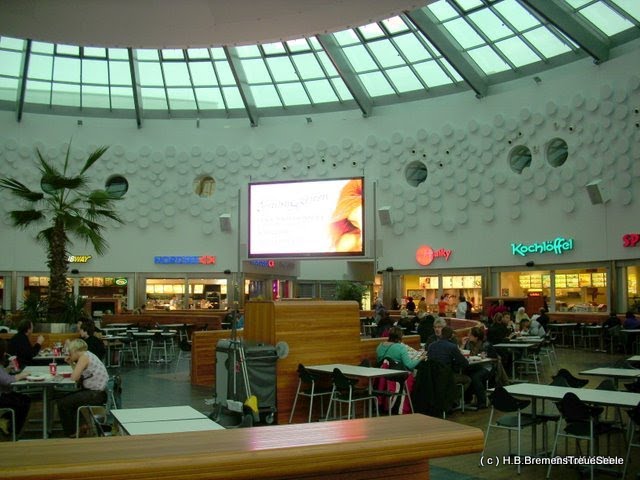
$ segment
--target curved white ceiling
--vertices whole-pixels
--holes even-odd
[[[380,0],[136,0],[0,0],[0,35],[73,45],[150,48],[174,48],[254,44],[286,40],[337,31],[390,17],[405,10],[412,10],[433,1]]]

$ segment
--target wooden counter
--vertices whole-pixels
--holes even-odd
[[[247,479],[362,480],[413,478],[429,479],[429,458],[434,458],[480,452],[483,446],[483,433],[479,429],[423,415],[417,414],[354,420],[161,435],[96,438],[39,440],[4,444],[0,452],[2,479],[138,479],[214,479],[237,480]]]

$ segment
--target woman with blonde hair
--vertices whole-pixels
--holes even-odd
[[[109,376],[105,366],[97,356],[89,351],[86,342],[81,339],[74,339],[69,344],[69,355],[64,360],[74,368],[70,378],[80,384],[80,389],[58,399],[58,409],[65,436],[76,437],[76,420],[77,408],[83,405],[101,405],[105,403],[107,398],[106,389]]]

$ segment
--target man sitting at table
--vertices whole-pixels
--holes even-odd
[[[456,384],[463,384],[465,391],[469,386],[472,380],[466,375],[459,372],[463,369],[466,369],[469,365],[468,361],[462,354],[456,343],[452,341],[454,333],[450,327],[446,326],[442,328],[440,339],[429,345],[427,353],[428,360],[433,360],[451,368],[454,374],[454,380]]]
[[[84,340],[88,347],[88,351],[94,354],[102,361],[104,361],[106,353],[106,349],[103,341],[95,336],[95,322],[90,319],[85,319],[78,323],[78,331],[80,338]]]
[[[33,358],[39,353],[45,337],[39,335],[35,344],[31,345],[29,336],[33,331],[33,323],[27,319],[23,319],[18,326],[17,333],[9,340],[8,351],[11,354],[16,356],[21,369],[28,365],[33,364]]]
[[[13,409],[15,417],[15,430],[16,436],[20,433],[29,413],[31,401],[30,397],[22,393],[14,392],[10,390],[11,383],[25,379],[31,373],[25,370],[19,373],[11,374],[5,370],[4,366],[6,354],[6,343],[4,339],[0,339],[0,379],[0,408],[9,408]],[[8,412],[4,416],[0,417],[0,430],[6,435],[13,433],[11,430],[12,426],[10,422],[10,418]]]

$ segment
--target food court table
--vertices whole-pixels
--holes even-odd
[[[62,374],[69,374],[73,371],[70,365],[58,365],[57,368],[58,375],[54,377],[49,374],[49,366],[30,366],[25,368],[25,371],[29,372],[30,376],[23,380],[17,381],[11,384],[11,388],[16,391],[24,393],[41,393],[43,401],[42,414],[42,420],[43,438],[48,438],[49,422],[49,414],[51,407],[49,403],[51,392],[54,388],[72,391],[76,389],[76,383],[69,378],[63,378]],[[36,381],[35,378],[42,379]]]
[[[580,371],[580,375],[597,376],[607,377],[614,380],[616,389],[618,389],[619,379],[632,379],[640,377],[640,369],[622,368],[613,368],[601,367],[588,370]]]
[[[429,459],[481,452],[483,445],[483,434],[480,429],[419,414],[410,414],[328,422],[319,422],[250,428],[154,435],[95,438],[38,440],[29,442],[27,455],[21,442],[3,444],[0,454],[3,480],[26,479],[76,478],[85,480],[120,479],[155,480],[162,478],[200,480],[208,479],[240,480],[289,479],[321,480],[332,478],[355,478],[371,480],[386,480],[390,478],[429,478]],[[70,448],[75,448],[80,454],[70,454]]]
[[[222,426],[211,420],[205,415],[189,406],[171,406],[165,407],[122,409],[112,410],[112,414],[124,433],[131,435],[137,435],[184,432],[225,429]]]
[[[575,323],[549,323],[548,326],[551,329],[555,329],[561,334],[562,338],[562,344],[558,346],[570,346],[566,342],[565,334],[568,329],[573,330],[579,324]]]
[[[369,388],[369,393],[371,393],[373,389],[373,384],[372,382],[374,378],[399,375],[410,373],[405,370],[400,370],[377,368],[371,367],[357,366],[345,364],[324,364],[322,365],[318,365],[306,366],[307,370],[327,374],[332,374],[334,369],[338,368],[345,376],[365,378],[368,380]]]

